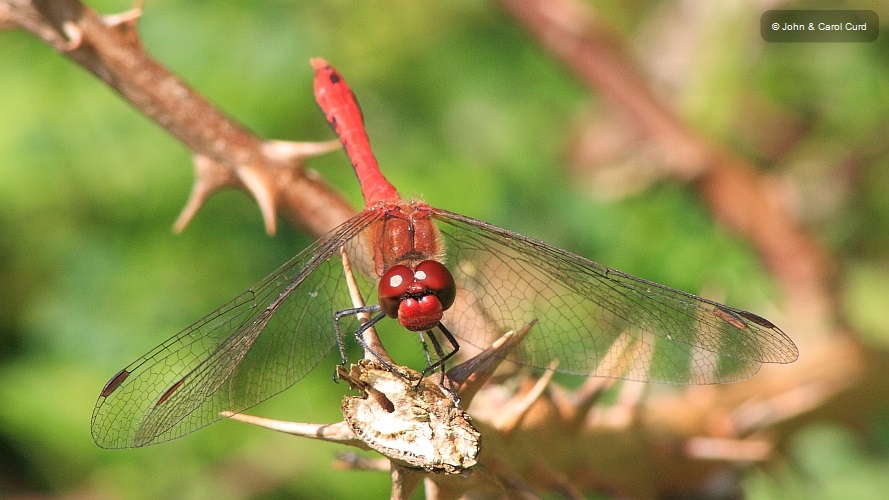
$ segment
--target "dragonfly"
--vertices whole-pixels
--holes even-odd
[[[304,249],[262,281],[145,354],[112,377],[102,389],[92,416],[92,437],[104,448],[140,447],[174,439],[253,406],[289,388],[315,368],[338,345],[345,364],[340,331],[360,332],[368,326],[352,314],[359,311],[375,313],[368,323],[398,322],[397,329],[431,339],[437,358],[423,373],[442,366],[463,345],[482,349],[504,333],[532,325],[531,331],[505,360],[524,366],[582,377],[604,377],[675,384],[712,384],[742,380],[755,374],[764,363],[791,363],[799,357],[797,347],[783,331],[761,316],[615,270],[546,243],[470,217],[402,198],[381,172],[371,148],[358,101],[340,73],[322,59],[313,59],[315,98],[351,160],[365,200],[365,209]],[[356,285],[372,305],[355,309],[346,280],[343,255],[348,256]]]

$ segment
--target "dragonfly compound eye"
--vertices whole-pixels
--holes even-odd
[[[382,311],[388,316],[392,318],[397,318],[399,305],[403,297],[407,292],[409,287],[414,281],[414,271],[408,267],[403,265],[396,265],[387,270],[379,281],[378,290],[378,295]]]
[[[421,283],[435,295],[437,296],[444,311],[453,305],[456,294],[456,286],[451,272],[442,264],[436,261],[430,260],[421,262],[417,267],[414,274],[414,278],[417,282]]]

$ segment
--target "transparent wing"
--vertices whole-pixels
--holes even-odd
[[[106,448],[138,447],[174,439],[223,418],[221,411],[240,412],[288,388],[312,370],[336,343],[333,327],[333,312],[352,306],[343,279],[339,250],[377,218],[378,214],[367,211],[354,217],[298,254],[261,282],[144,355],[112,378],[100,395],[92,415],[92,435],[97,444]]]
[[[557,371],[582,376],[600,376],[680,384],[706,384],[740,380],[756,374],[762,363],[789,363],[798,357],[797,347],[780,329],[759,316],[613,270],[540,241],[520,235],[474,219],[438,209],[432,210],[445,239],[449,263],[458,286],[458,301],[441,322],[459,338],[480,349],[506,331],[536,322],[517,352],[508,359],[545,370],[558,359]]]

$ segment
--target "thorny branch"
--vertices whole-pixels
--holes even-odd
[[[321,180],[307,175],[302,164],[309,157],[339,148],[339,142],[309,143],[263,140],[217,109],[192,88],[154,59],[144,50],[136,31],[136,22],[141,14],[140,6],[119,15],[101,17],[77,0],[5,0],[0,3],[0,26],[18,26],[33,33],[62,55],[68,57],[109,85],[140,112],[152,119],[193,152],[197,176],[191,199],[175,225],[176,230],[183,229],[204,201],[214,192],[231,186],[250,192],[260,206],[267,232],[274,233],[277,209],[290,222],[317,236],[323,234],[355,213],[348,203]]]
[[[716,387],[696,387],[643,397],[642,385],[618,382],[616,404],[605,407],[596,404],[603,393],[617,383],[594,378],[572,394],[542,381],[530,380],[511,389],[509,383],[481,386],[494,370],[483,354],[451,370],[448,375],[459,384],[463,409],[469,406],[484,440],[480,461],[485,465],[469,478],[434,475],[426,490],[430,497],[453,498],[465,491],[506,491],[517,496],[548,490],[573,498],[590,489],[635,496],[695,491],[711,477],[732,469],[731,465],[767,460],[775,443],[780,445],[805,412],[821,407],[855,382],[861,353],[823,325],[832,324],[834,302],[827,292],[830,271],[825,254],[799,226],[773,182],[744,161],[697,135],[646,87],[645,80],[625,55],[619,39],[585,7],[572,0],[501,0],[499,4],[583,81],[624,110],[646,138],[670,150],[672,174],[692,181],[717,218],[751,240],[787,292],[790,329],[801,342],[803,357],[794,365],[781,367],[780,378],[762,374],[748,382]],[[319,236],[354,213],[341,196],[302,168],[305,158],[339,147],[334,143],[297,143],[261,139],[219,110],[146,53],[135,31],[141,8],[102,18],[76,0],[0,0],[0,29],[23,28],[98,77],[189,148],[193,153],[197,180],[191,197],[175,227],[181,231],[211,193],[230,186],[250,192],[260,205],[267,231],[274,231],[277,210],[291,223]],[[295,424],[278,430],[366,447],[343,422],[325,426]],[[420,479],[416,470],[392,463],[393,497],[408,496]],[[510,349],[526,332],[506,336],[491,349]]]

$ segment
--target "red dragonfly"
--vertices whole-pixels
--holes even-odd
[[[543,242],[417,201],[405,201],[382,175],[370,147],[359,106],[342,76],[324,60],[314,59],[316,100],[343,144],[357,174],[366,203],[364,210],[309,246],[261,282],[166,341],[114,375],[101,392],[92,416],[92,434],[98,445],[108,448],[138,447],[174,439],[223,418],[222,412],[240,412],[292,386],[317,366],[338,343],[345,363],[339,321],[347,323],[342,331],[361,332],[345,280],[341,250],[349,256],[361,294],[379,305],[363,308],[376,314],[371,323],[394,317],[403,328],[430,338],[438,357],[425,371],[440,367],[459,347],[458,341],[481,349],[505,332],[533,324],[531,332],[507,360],[545,371],[557,360],[557,371],[583,377],[597,376],[679,384],[707,384],[740,380],[754,375],[764,363],[790,363],[798,358],[798,348],[778,327],[760,316],[611,269]],[[451,346],[445,354],[439,335]]]

